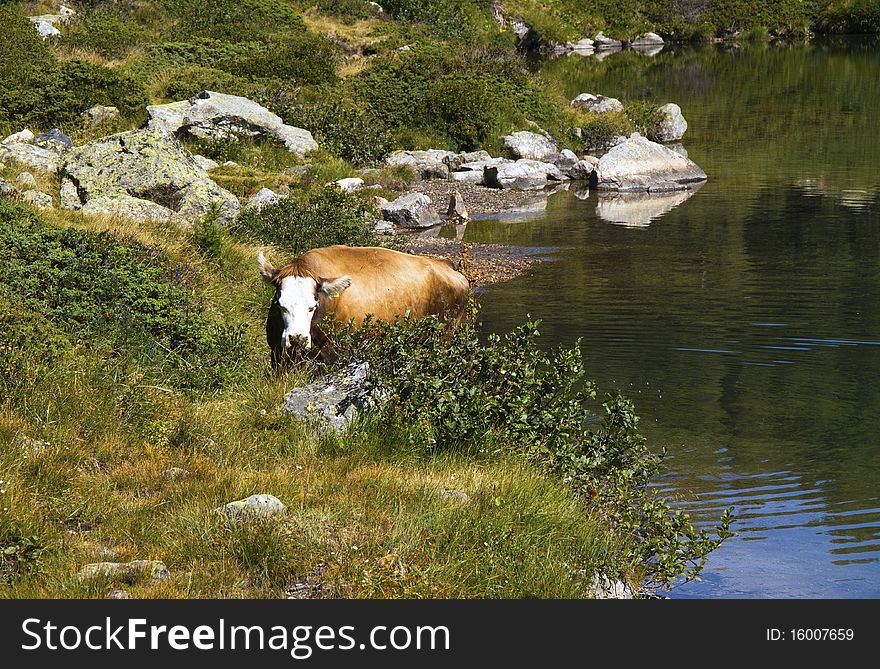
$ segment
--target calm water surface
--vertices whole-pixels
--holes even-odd
[[[645,201],[555,194],[538,217],[475,221],[467,229],[465,240],[503,242],[548,250],[553,260],[536,266],[529,275],[492,288],[482,296],[483,320],[490,330],[507,331],[529,315],[543,319],[543,338],[548,345],[582,339],[589,370],[604,389],[618,387],[634,398],[651,445],[669,448],[668,472],[657,485],[702,523],[713,520],[728,506],[736,507],[738,536],[712,555],[702,582],[683,585],[671,592],[673,597],[880,597],[880,168],[880,42],[851,40],[807,45],[666,51],[652,58],[621,53],[602,61],[566,58],[547,63],[542,71],[572,98],[583,92],[675,102],[682,106],[690,127],[683,143],[711,179],[694,195]]]

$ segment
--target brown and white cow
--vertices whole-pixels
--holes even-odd
[[[375,247],[332,246],[308,251],[280,269],[273,268],[261,251],[258,256],[259,270],[264,281],[275,288],[275,295],[266,322],[267,341],[272,351],[273,365],[278,365],[295,348],[312,349],[313,345],[319,349],[326,343],[318,327],[325,315],[332,312],[335,321],[343,323],[351,321],[357,326],[369,315],[378,320],[391,321],[408,313],[417,318],[433,315],[453,322],[462,316],[469,294],[469,281],[447,261]]]

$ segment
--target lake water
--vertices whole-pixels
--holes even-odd
[[[536,265],[528,275],[489,289],[481,298],[485,327],[505,332],[529,315],[542,319],[544,344],[570,343],[581,336],[590,374],[606,390],[617,386],[635,400],[650,445],[669,447],[668,472],[657,485],[702,523],[717,517],[725,507],[736,507],[738,536],[712,555],[701,581],[674,588],[672,597],[880,597],[880,133],[880,41],[842,40],[806,45],[746,45],[738,49],[667,49],[653,58],[623,53],[604,60],[563,58],[547,63],[542,70],[570,99],[583,92],[679,103],[690,125],[683,145],[711,179],[692,196],[635,202],[561,193],[550,198],[546,212],[533,217],[474,221],[469,226],[464,240],[501,242],[536,248],[553,260]]]

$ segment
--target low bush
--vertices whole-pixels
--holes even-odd
[[[369,246],[377,243],[374,234],[366,222],[376,216],[373,206],[362,199],[345,193],[334,186],[322,187],[286,198],[271,206],[244,211],[230,227],[231,234],[256,243],[271,244],[292,254],[297,255],[313,248],[342,244],[357,246]]]
[[[653,495],[646,485],[659,470],[662,458],[648,451],[631,402],[613,393],[601,404],[602,418],[595,415],[596,386],[587,380],[578,343],[546,352],[538,348],[538,323],[526,323],[504,337],[491,334],[482,343],[476,326],[467,322],[451,334],[434,317],[417,321],[406,319],[396,324],[370,323],[359,329],[336,327],[334,336],[342,361],[365,359],[371,364],[366,386],[381,391],[375,418],[382,425],[392,425],[405,432],[412,444],[433,452],[453,450],[480,451],[515,448],[535,459],[551,473],[563,479],[580,495],[598,505],[617,531],[631,542],[632,566],[644,571],[648,583],[664,586],[678,579],[697,578],[707,555],[729,536],[732,517],[725,513],[716,529],[716,537],[694,528],[686,514],[673,512],[666,501]]]
[[[168,376],[181,387],[197,390],[219,388],[241,370],[244,355],[243,325],[212,320],[197,294],[195,269],[175,263],[158,250],[130,242],[124,242],[109,233],[92,233],[71,228],[61,229],[43,223],[33,212],[9,203],[0,203],[0,299],[13,305],[16,311],[31,311],[65,334],[71,345],[86,345],[110,355],[122,353],[139,358],[148,366]]]
[[[87,50],[111,59],[122,59],[134,49],[146,43],[150,39],[146,28],[123,14],[118,12],[103,10],[104,11],[85,12],[79,15],[64,28],[62,46],[67,50]]]

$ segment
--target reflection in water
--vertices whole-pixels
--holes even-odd
[[[664,193],[623,193],[604,191],[599,191],[596,209],[597,216],[603,220],[626,227],[639,228],[647,227],[651,221],[659,217],[689,199],[703,184],[698,184],[690,190]]]
[[[702,580],[673,590],[675,597],[880,597],[880,199],[880,133],[880,48],[856,41],[846,43],[745,47],[733,53],[668,49],[651,60],[626,53],[600,64],[562,58],[547,64],[547,75],[576,92],[602,89],[624,100],[641,97],[680,103],[690,126],[684,144],[711,178],[694,197],[656,214],[663,221],[634,233],[603,218],[615,202],[601,203],[595,193],[583,201],[562,193],[551,198],[542,217],[513,224],[482,220],[471,222],[464,239],[558,249],[554,261],[535,266],[528,275],[488,289],[480,301],[485,328],[505,332],[529,316],[541,319],[545,346],[582,338],[587,367],[602,389],[619,388],[635,400],[650,445],[669,448],[668,473],[655,485],[701,523],[711,523],[728,505],[737,507],[739,535],[711,557]]]

